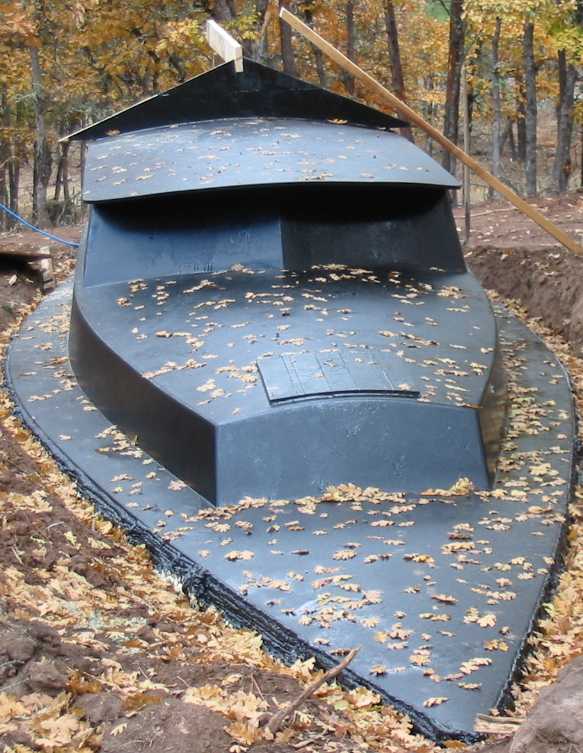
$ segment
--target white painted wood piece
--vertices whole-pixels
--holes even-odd
[[[208,20],[206,24],[206,37],[209,45],[225,62],[234,61],[235,65],[235,70],[239,73],[243,71],[243,55],[242,46],[218,24],[212,20]]]

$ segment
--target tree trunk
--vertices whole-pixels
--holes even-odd
[[[354,14],[355,0],[347,0],[345,7],[346,31],[346,55],[350,60],[354,60],[355,54],[355,27]],[[349,95],[354,95],[355,89],[355,82],[353,76],[343,71],[340,74],[345,87]]]
[[[310,45],[314,56],[319,82],[322,87],[327,88],[327,78],[323,52],[313,45]],[[310,28],[314,28],[313,5],[307,6],[304,6],[304,17],[307,24]]]
[[[5,137],[0,139],[0,202],[9,206],[9,168],[11,153],[10,144],[6,135]],[[7,88],[5,83],[0,90],[0,122],[7,133],[10,126],[10,114],[7,96]],[[0,211],[0,230],[7,230],[10,225],[10,217],[4,212]]]
[[[501,19],[497,16],[494,36],[492,42],[492,64],[491,79],[493,111],[494,117],[492,127],[492,172],[495,177],[500,177],[501,167],[501,148],[502,126],[502,102],[500,80],[500,68],[499,51],[501,32]],[[488,192],[491,200],[494,196],[494,191],[491,187]]]
[[[347,56],[350,60],[354,60],[355,48],[355,33],[354,10],[354,0],[347,0],[346,5],[346,23],[347,43],[346,52]]]
[[[407,100],[402,68],[398,32],[393,0],[384,0],[384,10],[388,49],[391,72],[391,84],[394,94],[405,103]],[[414,141],[410,126],[401,129],[401,135],[407,138],[411,141]]]
[[[465,63],[462,68],[462,75],[465,75],[465,82],[468,100],[468,125],[470,132],[470,140],[473,128],[473,117],[475,108],[476,96],[472,79],[468,71],[475,71],[479,66],[482,53],[482,42],[478,40],[475,47],[474,53],[471,59]]]
[[[245,56],[260,62],[265,62],[268,58],[267,35],[267,28],[270,20],[269,5],[269,0],[255,0],[256,25],[259,30],[259,35],[257,39],[253,40],[242,40],[243,52]]]
[[[523,45],[524,77],[525,102],[524,133],[524,149],[526,184],[526,193],[528,197],[535,197],[537,193],[537,102],[536,79],[536,67],[534,57],[534,22],[527,19],[524,26]],[[519,152],[520,150],[520,131],[519,133]]]
[[[235,9],[231,0],[214,0],[214,2],[208,4],[207,11],[209,12],[213,19],[220,23],[233,20],[236,15]]]
[[[13,158],[9,164],[9,206],[13,211],[18,212],[19,208],[19,191],[20,169],[20,163],[19,158],[13,154]]]
[[[444,135],[456,145],[458,141],[461,69],[464,55],[464,40],[465,34],[463,18],[463,0],[451,0],[449,34],[448,68],[446,90],[444,120]],[[451,172],[455,172],[455,161],[449,150],[444,150],[442,162],[445,169]]]
[[[84,181],[86,161],[87,145],[87,141],[79,141],[79,169],[81,180],[81,191],[83,194],[84,188]]]
[[[321,87],[326,88],[328,85],[328,80],[325,67],[324,56],[321,50],[314,47],[313,51],[315,59],[319,82]]]
[[[524,164],[526,160],[526,94],[524,82],[521,71],[516,71],[516,103],[517,119],[516,123],[517,139],[517,151],[518,159]]]
[[[290,26],[280,19],[279,22],[280,36],[281,52],[284,72],[295,77],[296,73],[296,66],[294,52],[292,42],[292,34]],[[279,8],[288,7],[289,3],[288,0],[278,0]]]
[[[435,106],[431,101],[422,102],[422,114],[425,120],[434,125]],[[423,132],[422,135],[425,139],[425,143],[424,147],[430,156],[433,156],[434,146],[433,140]],[[432,75],[430,74],[423,78],[423,86],[428,91],[432,91],[434,88],[434,81]]]
[[[61,154],[59,158],[54,190],[54,201],[60,201],[61,188],[63,192],[63,201],[66,206],[70,202],[70,196],[68,170],[68,159],[70,146],[70,142],[66,141],[66,142],[61,143]]]
[[[61,187],[62,182],[63,160],[62,153],[58,160],[57,167],[57,173],[56,171],[54,190],[53,197],[53,201],[58,202],[60,197]]]
[[[506,144],[508,142],[510,150],[510,155],[511,161],[516,161],[518,157],[516,148],[516,144],[514,134],[513,122],[511,118],[507,118],[505,129],[502,134],[500,150],[503,157]]]
[[[50,150],[47,138],[47,133],[45,117],[46,103],[45,93],[43,87],[42,74],[38,51],[36,47],[31,47],[30,51],[33,97],[35,116],[35,134],[33,180],[33,219],[43,228],[50,224],[47,208],[47,191],[51,173],[51,159]]]
[[[71,203],[69,180],[69,156],[70,142],[68,141],[62,144],[62,175],[63,199],[66,207]]]
[[[19,197],[20,183],[21,165],[26,163],[27,155],[22,141],[16,136],[12,145],[12,158],[9,164],[10,207],[15,212],[19,213]],[[15,124],[17,132],[23,127],[26,116],[25,113],[25,106],[22,100],[16,103],[15,114]]]
[[[7,163],[5,159],[0,164],[0,202],[6,205],[8,204],[7,168]],[[8,222],[9,218],[7,214],[0,210],[0,230],[4,231],[8,229]],[[0,159],[2,159],[5,154],[4,145],[0,144]]]
[[[557,146],[553,168],[553,175],[555,188],[560,194],[568,190],[569,178],[572,170],[571,155],[571,144],[573,120],[574,100],[575,85],[577,80],[577,72],[575,66],[568,62],[565,50],[559,50],[558,55],[559,81],[559,99],[557,109]]]

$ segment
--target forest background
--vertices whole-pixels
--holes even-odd
[[[583,0],[253,0],[50,0],[0,0],[0,202],[43,226],[81,219],[80,182],[84,157],[83,145],[59,141],[64,135],[142,99],[177,84],[218,64],[204,38],[205,21],[213,17],[241,42],[248,57],[383,108],[382,104],[299,37],[277,18],[280,6],[285,5],[410,105],[458,144],[466,121],[471,135],[471,152],[491,167],[491,171],[519,192],[529,196],[573,190],[583,186]],[[421,133],[404,131],[458,175],[462,168]],[[471,190],[474,202],[488,198],[487,189],[474,182]],[[12,220],[0,211],[0,230],[10,229]]]

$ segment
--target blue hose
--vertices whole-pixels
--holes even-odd
[[[1,202],[0,203],[0,209],[26,227],[59,243],[72,248],[78,248],[80,244],[76,242],[65,240],[49,232],[39,228],[33,225]]]

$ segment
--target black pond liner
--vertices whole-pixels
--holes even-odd
[[[20,416],[103,515],[125,529],[132,543],[147,545],[158,568],[177,577],[187,595],[203,605],[215,604],[232,624],[259,631],[268,650],[286,663],[313,656],[324,669],[333,665],[343,649],[360,646],[360,653],[340,680],[345,687],[366,686],[411,718],[416,730],[438,741],[453,738],[471,741],[479,738],[473,730],[475,715],[511,704],[509,689],[525,657],[527,639],[556,580],[573,482],[576,421],[568,376],[554,355],[523,325],[499,306],[496,313],[503,351],[516,361],[513,372],[520,388],[535,389],[541,432],[516,436],[516,452],[540,451],[552,474],[541,475],[544,494],[555,494],[545,502],[535,493],[537,486],[520,485],[535,461],[527,456],[497,476],[495,489],[509,483],[527,492],[526,499],[480,499],[477,495],[443,498],[436,495],[395,510],[392,527],[371,528],[371,522],[383,521],[384,506],[370,502],[306,504],[265,502],[263,507],[248,506],[230,517],[228,534],[205,526],[212,518],[192,519],[200,510],[211,510],[207,503],[139,449],[113,432],[110,423],[86,400],[66,362],[70,284],[61,286],[27,319],[9,348],[6,380]],[[441,547],[454,543],[448,536],[454,526],[465,523],[475,528],[474,549],[460,559]],[[319,577],[313,569],[322,563],[341,567],[347,578],[319,589],[309,583]],[[352,608],[322,613],[322,590],[351,598]],[[431,646],[429,666],[444,679],[436,683],[408,659]],[[487,628],[463,621],[470,608],[496,616],[496,625]],[[492,662],[459,677],[460,665],[479,656]],[[331,553],[357,542],[359,555],[340,562]],[[224,556],[231,551],[253,551],[251,561],[231,561]],[[485,651],[484,642],[502,638],[508,651]],[[448,702],[430,708],[422,706],[425,698],[447,696]],[[373,680],[369,668],[382,662],[388,673]],[[364,563],[383,546],[393,556]],[[347,582],[360,582],[361,592],[349,593],[340,587]],[[428,620],[430,614],[449,614],[448,622]],[[445,594],[457,599],[451,606],[434,598]],[[464,689],[458,682],[481,683],[479,690]],[[393,634],[382,643],[374,638],[378,631]],[[549,508],[547,515],[528,510],[534,506]],[[379,533],[384,544],[371,543],[370,535]],[[509,587],[495,582],[501,577],[513,581]],[[552,486],[554,470],[564,483]],[[127,473],[132,482],[112,480]],[[506,601],[508,589],[516,596]],[[222,547],[226,534],[232,541]],[[312,535],[325,528],[325,535]]]

